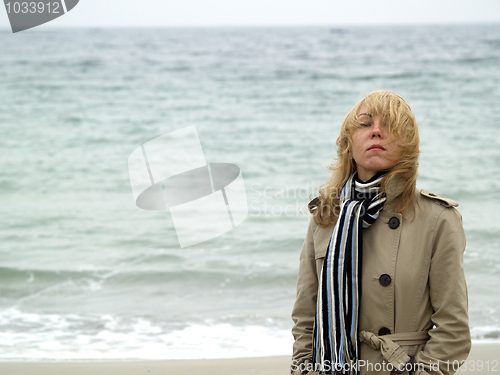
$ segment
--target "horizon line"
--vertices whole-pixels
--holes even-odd
[[[416,22],[394,23],[353,23],[331,24],[285,24],[281,25],[271,24],[260,24],[238,25],[209,25],[211,24],[200,25],[113,25],[41,25],[45,29],[114,29],[112,28],[121,29],[125,28],[138,29],[168,29],[181,28],[185,29],[189,28],[193,29],[200,28],[263,28],[322,28],[339,29],[349,27],[373,27],[396,26],[400,27],[409,26],[450,26],[473,25],[500,25],[500,21],[451,21],[429,22]],[[0,25],[0,29],[11,29],[10,25]],[[36,29],[40,30],[40,26],[37,26]]]

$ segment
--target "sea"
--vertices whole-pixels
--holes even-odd
[[[291,355],[293,342],[291,312],[295,298],[299,257],[310,217],[304,207],[329,178],[328,165],[334,160],[340,123],[353,105],[371,90],[386,89],[400,94],[410,104],[418,121],[421,140],[418,187],[458,201],[466,234],[465,269],[468,286],[470,325],[474,342],[500,342],[500,192],[500,24],[382,26],[174,28],[36,28],[13,34],[10,29],[0,29],[0,360],[75,360],[219,358]],[[207,163],[233,163],[240,168],[248,203],[248,215],[242,223],[224,234],[191,246],[181,248],[170,211],[143,210],[135,205],[128,169],[128,156],[146,141],[194,125]]]

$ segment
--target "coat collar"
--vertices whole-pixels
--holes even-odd
[[[398,197],[403,193],[405,185],[405,181],[399,176],[395,176],[390,182],[387,188],[386,195],[387,199],[384,205],[383,211],[389,212],[393,212],[395,208],[396,202]],[[308,209],[311,214],[316,210],[321,201],[321,196],[317,196],[310,200],[308,204]]]
[[[387,187],[386,196],[387,198],[383,210],[390,212],[394,212],[397,200],[403,192],[405,187],[405,181],[400,177],[396,175],[392,179],[389,183]]]

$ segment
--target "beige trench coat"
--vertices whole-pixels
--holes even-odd
[[[467,357],[471,347],[470,329],[468,323],[468,297],[464,272],[463,253],[465,249],[465,237],[461,215],[454,207],[459,205],[454,201],[423,190],[416,193],[417,208],[414,220],[393,211],[394,202],[389,195],[377,221],[370,227],[363,230],[362,287],[360,306],[359,327],[361,343],[358,366],[361,375],[370,374],[391,374],[389,362],[398,369],[414,356],[414,364],[411,368],[415,375],[425,374],[440,375],[453,374]],[[334,223],[322,228],[311,218],[301,253],[297,287],[297,297],[292,312],[294,341],[291,374],[298,374],[311,368],[306,360],[312,357],[312,338],[319,277],[328,244],[334,228]]]

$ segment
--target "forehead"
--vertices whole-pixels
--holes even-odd
[[[390,116],[387,114],[372,113],[366,110],[361,110],[358,115],[358,118],[363,117],[373,118],[375,116],[382,116],[386,118]]]
[[[364,116],[362,115],[372,117],[376,115],[378,115],[389,116],[390,112],[389,108],[387,108],[387,103],[380,102],[377,102],[373,103],[363,103],[359,108],[357,112],[357,117]]]
[[[376,114],[373,108],[368,108],[365,103],[358,109],[357,113],[357,117],[365,116],[372,117]]]

